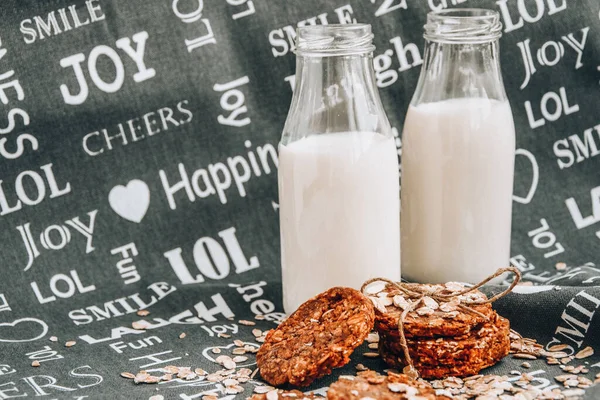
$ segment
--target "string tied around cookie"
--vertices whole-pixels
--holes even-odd
[[[488,317],[470,307],[483,304],[491,303],[505,296],[512,291],[514,287],[518,284],[521,278],[521,273],[517,268],[510,266],[511,267],[499,268],[496,272],[475,285],[456,291],[449,291],[445,284],[436,289],[430,286],[421,286],[411,283],[395,282],[386,278],[373,278],[366,281],[361,288],[361,292],[368,297],[370,296],[365,292],[367,287],[374,282],[384,282],[399,290],[408,299],[406,308],[402,307],[403,311],[400,316],[398,326],[401,347],[407,364],[402,372],[414,378],[418,378],[418,372],[415,367],[410,355],[404,330],[404,322],[408,314],[412,311],[427,297],[435,300],[438,304],[445,303],[456,302],[455,306],[466,312],[472,313],[477,315],[488,321]],[[478,296],[463,298],[459,297],[475,291],[490,281],[504,274],[505,273],[511,273],[515,275],[513,282],[504,290],[488,299]]]

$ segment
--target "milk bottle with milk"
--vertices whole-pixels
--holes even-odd
[[[515,147],[515,130],[510,106],[506,97],[499,64],[499,40],[502,28],[497,12],[477,9],[453,9],[429,14],[425,30],[426,47],[424,61],[418,84],[406,117],[402,137],[401,237],[403,277],[415,281],[436,283],[450,281],[478,282],[500,268],[508,265],[510,256],[511,216]]]
[[[374,277],[383,277],[400,280],[399,173],[397,150],[390,126],[379,98],[372,67],[373,36],[369,24],[349,25],[306,26],[298,29],[296,82],[292,101],[279,148],[279,189],[283,295],[285,312],[291,313],[305,300],[333,286],[360,287],[365,280]]]

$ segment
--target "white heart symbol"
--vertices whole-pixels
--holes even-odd
[[[513,201],[523,204],[528,204],[532,199],[536,191],[538,185],[539,177],[539,167],[535,158],[533,154],[527,150],[523,149],[517,149],[515,153],[517,155],[522,155],[526,157],[531,163],[532,167],[532,182],[529,190],[526,197],[520,197],[513,194]]]
[[[48,332],[48,328],[47,324],[43,321],[39,319],[35,318],[22,318],[16,320],[12,322],[0,323],[0,342],[7,342],[11,343],[22,342],[27,342],[34,341],[43,337]],[[23,333],[19,333],[19,339],[10,338],[15,335],[10,334],[11,328],[15,327],[21,323],[29,323],[36,323],[37,325],[41,326],[41,332],[36,336],[32,338],[23,338]],[[31,326],[25,331],[33,336],[35,330]],[[7,332],[9,336],[4,336]]]
[[[140,223],[147,211],[150,201],[150,192],[147,184],[141,180],[135,179],[128,182],[127,186],[117,185],[111,190],[108,197],[110,206],[117,214],[123,218],[133,222]]]

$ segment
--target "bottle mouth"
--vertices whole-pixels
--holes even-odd
[[[331,56],[350,55],[373,52],[376,49],[372,42],[374,36],[371,31],[371,25],[367,24],[335,24],[331,25],[311,25],[297,28],[296,47],[295,51],[296,55]]]
[[[483,43],[493,41],[499,39],[502,34],[502,26],[499,13],[493,10],[470,8],[463,9],[449,9],[438,12],[430,12],[427,17],[427,23],[424,27],[425,31],[424,38],[430,41],[446,43]]]

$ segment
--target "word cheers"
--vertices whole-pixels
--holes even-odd
[[[123,62],[119,53],[109,46],[103,45],[97,45],[89,53],[87,65],[88,69],[88,73],[93,83],[97,88],[106,93],[114,93],[120,90],[123,85],[125,78],[125,71]],[[127,37],[121,38],[116,41],[115,45],[134,61],[138,71],[132,76],[135,83],[140,83],[157,75],[155,70],[146,66],[144,61],[146,40],[148,39],[148,34],[145,30],[137,33],[132,36],[133,41],[136,45],[135,50],[131,44],[131,39]],[[85,102],[89,93],[89,87],[85,77],[82,65],[86,58],[85,53],[78,53],[59,60],[61,67],[66,68],[71,67],[74,72],[78,90],[73,94],[66,84],[61,84],[60,89],[65,103],[71,105],[79,105]],[[97,67],[98,60],[101,56],[108,58],[111,62],[115,71],[114,78],[110,82],[101,77]]]
[[[86,254],[95,250],[92,244],[95,219],[98,210],[94,210],[87,213],[90,221],[86,224],[77,217],[67,220],[62,224],[54,224],[47,227],[40,233],[39,238],[42,248],[49,250],[60,250],[70,243],[72,236],[69,227],[83,236],[86,240]],[[27,263],[24,269],[26,272],[32,265],[34,260],[40,256],[40,251],[32,236],[30,222],[16,227],[17,231],[19,232],[24,243],[28,259]]]
[[[230,273],[231,268],[229,258],[233,261],[236,273],[240,274],[259,267],[260,265],[257,257],[253,256],[248,260],[244,254],[242,249],[236,236],[236,229],[232,227],[217,233],[222,240],[225,248],[216,240],[210,237],[203,237],[197,240],[193,248],[193,255],[194,261],[198,270],[202,274],[198,274],[194,277],[188,268],[182,256],[182,249],[179,247],[164,253],[172,268],[182,284],[191,284],[205,282],[204,276],[215,280],[219,280],[227,277]]]

